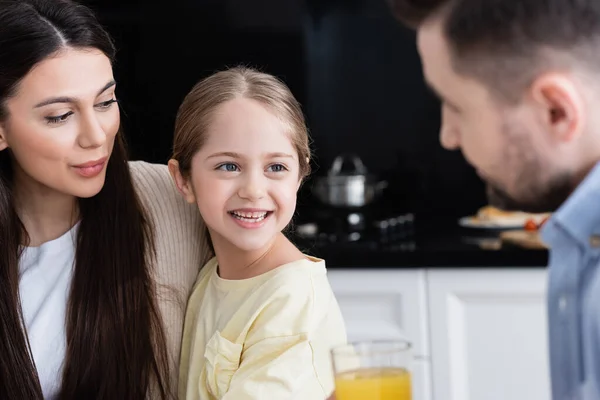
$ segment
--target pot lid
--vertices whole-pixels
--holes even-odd
[[[328,172],[328,177],[360,177],[365,178],[367,175],[367,170],[362,161],[357,155],[352,154],[348,155],[343,154],[337,156],[334,160],[330,169]],[[352,165],[352,169],[348,170],[344,170],[343,168],[348,162]]]

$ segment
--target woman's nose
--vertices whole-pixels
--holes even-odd
[[[97,118],[94,114],[88,115],[82,114],[80,128],[79,126],[80,132],[78,138],[78,144],[83,148],[95,148],[100,147],[106,143],[106,134]]]

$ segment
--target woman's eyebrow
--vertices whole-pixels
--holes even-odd
[[[34,108],[38,108],[57,103],[75,103],[78,99],[74,97],[64,96],[56,97],[47,99],[37,104]],[[115,80],[111,80],[102,88],[98,91],[97,96],[98,96],[116,84]]]

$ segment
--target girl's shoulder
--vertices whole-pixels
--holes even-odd
[[[321,259],[306,255],[301,259],[285,263],[266,273],[261,276],[262,280],[261,290],[266,293],[270,293],[270,298],[276,298],[281,295],[286,298],[295,297],[303,298],[314,295],[314,286],[322,279],[327,279],[325,261]]]

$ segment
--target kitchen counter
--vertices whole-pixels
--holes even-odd
[[[436,267],[469,268],[502,267],[512,268],[527,267],[546,267],[549,253],[545,250],[526,249],[499,243],[496,232],[468,230],[446,221],[438,224],[423,222],[415,224],[416,228],[411,235],[374,241],[366,240],[328,242],[311,238],[302,238],[294,234],[290,235],[293,241],[306,253],[325,259],[329,268],[413,268]]]

